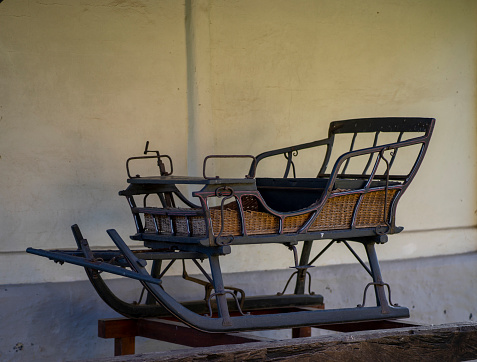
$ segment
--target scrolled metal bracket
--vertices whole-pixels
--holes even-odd
[[[225,220],[224,211],[224,207],[225,201],[231,198],[235,197],[235,192],[231,187],[227,186],[216,188],[215,193],[215,197],[222,197],[220,209],[221,215],[221,225],[220,230],[218,234],[215,238],[215,243],[220,246],[230,245],[234,239],[234,235],[229,235],[223,236],[224,228],[224,218]]]
[[[386,286],[388,290],[388,300],[390,305],[395,307],[399,307],[399,304],[393,304],[391,300],[391,289],[389,284],[388,283],[380,282],[371,282],[367,284],[364,290],[363,299],[363,300],[362,304],[358,304],[357,306],[358,308],[362,308],[365,306],[366,298],[366,294],[368,289],[371,285],[376,286]]]
[[[277,292],[277,296],[279,296],[284,295],[292,279],[295,275],[299,278],[299,273],[305,273],[305,277],[308,276],[308,293],[309,295],[313,295],[316,293],[311,291],[311,275],[308,270],[310,268],[315,267],[312,265],[299,265],[298,257],[298,253],[296,248],[295,245],[288,245],[289,250],[293,251],[295,265],[290,267],[291,268],[296,269],[289,278],[282,292]]]
[[[232,296],[236,304],[237,309],[238,311],[242,316],[249,315],[249,313],[244,313],[242,309],[243,305],[243,301],[239,302],[237,295],[233,292],[229,291],[223,291],[225,292],[218,293],[214,293],[210,294],[207,300],[208,310],[209,308],[209,314],[204,315],[208,317],[213,317],[213,312],[211,304],[211,300],[215,297],[221,295],[226,295],[228,294]]]

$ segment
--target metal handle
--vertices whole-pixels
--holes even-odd
[[[133,160],[142,159],[158,159],[158,164],[161,159],[161,158],[165,158],[169,160],[170,167],[170,171],[168,172],[162,172],[162,169],[161,172],[161,176],[168,176],[172,174],[173,172],[173,165],[171,157],[167,155],[162,155],[156,156],[158,155],[154,156],[143,156],[131,157],[127,159],[126,163],[126,167],[128,178],[137,178],[141,176],[137,174],[137,175],[133,176],[131,175],[129,167],[129,162]]]
[[[204,179],[208,179],[208,180],[221,178],[219,176],[209,177],[206,174],[206,164],[208,159],[213,158],[250,158],[253,160],[253,164],[257,163],[256,162],[256,158],[254,156],[250,155],[209,155],[204,158],[203,167],[203,175]],[[245,178],[254,178],[254,172],[253,174],[249,174],[245,175]]]

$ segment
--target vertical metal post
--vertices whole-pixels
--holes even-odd
[[[162,260],[154,260],[152,264],[151,272],[151,276],[155,278],[156,278],[160,275],[162,264]],[[148,305],[152,305],[156,304],[156,300],[154,296],[149,291],[147,292],[146,303]]]
[[[306,281],[307,269],[303,268],[304,269],[297,269],[297,279],[294,294],[304,294]],[[313,241],[304,241],[303,246],[299,263],[300,266],[304,266],[308,264],[312,246]]]
[[[297,279],[294,294],[305,294],[305,289],[307,272],[308,268],[297,269]],[[300,258],[299,265],[302,266],[308,265],[309,259],[311,252],[313,241],[304,241],[303,246]],[[300,327],[298,328],[292,328],[292,338],[296,338],[311,337],[311,327]]]
[[[225,290],[218,255],[209,256],[209,260],[214,288],[217,302],[218,316],[223,319],[222,325],[226,326],[232,325],[228,308]]]
[[[383,314],[390,312],[389,305],[387,301],[384,287],[384,283],[381,274],[378,260],[375,249],[375,242],[366,242],[364,244],[370,265],[371,273],[372,271],[373,282],[376,283],[374,287],[376,296],[377,305],[380,306]]]

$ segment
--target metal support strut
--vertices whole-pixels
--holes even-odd
[[[384,287],[385,283],[383,281],[375,248],[375,242],[369,242],[364,244],[370,265],[371,272],[373,280],[376,296],[376,301],[377,305],[381,307],[382,314],[388,314],[390,311],[390,307],[387,301]]]

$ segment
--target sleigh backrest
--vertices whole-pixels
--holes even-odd
[[[394,117],[390,118],[378,118],[356,119],[332,122],[329,129],[329,142],[326,155],[317,177],[329,176],[334,170],[327,171],[332,155],[336,154],[334,168],[339,167],[336,171],[338,178],[354,178],[363,179],[368,178],[374,172],[376,178],[383,178],[386,171],[392,179],[406,180],[413,177],[418,170],[428,146],[435,120],[431,118],[412,118]],[[379,164],[375,171],[376,161],[379,156],[385,161]],[[341,158],[346,159],[337,166],[336,162]],[[347,142],[337,142],[341,141],[344,137]]]

